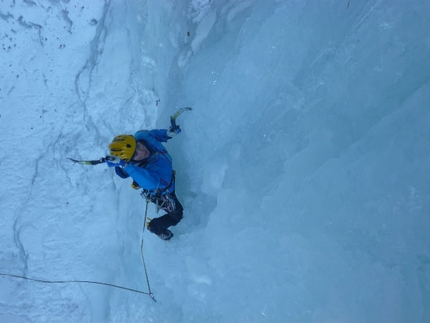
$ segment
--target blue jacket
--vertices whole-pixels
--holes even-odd
[[[162,192],[167,192],[171,193],[175,190],[174,183],[172,180],[173,173],[172,164],[172,159],[163,145],[162,142],[166,142],[172,138],[167,135],[167,129],[155,129],[150,131],[144,130],[139,131],[134,134],[136,141],[142,141],[150,152],[150,155],[142,161],[136,162],[131,162],[124,168],[115,167],[116,174],[123,178],[132,177],[134,181],[138,183],[140,187],[149,191],[155,191],[158,189]]]

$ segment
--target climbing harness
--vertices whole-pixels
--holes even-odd
[[[176,205],[175,201],[172,196],[168,193],[167,193],[163,195],[157,193],[154,197],[151,192],[144,190],[143,190],[141,194],[141,195],[147,202],[147,203],[151,202],[155,204],[156,208],[156,213],[157,213],[161,210],[163,210],[169,213],[174,211]]]
[[[171,186],[175,183],[175,175],[176,173],[173,169],[171,181],[165,188],[161,189],[156,189],[155,191],[151,191],[143,189],[141,193],[142,198],[146,200],[148,206],[149,201],[150,202],[154,203],[156,207],[156,214],[161,210],[165,210],[167,212],[174,212],[176,205],[175,199],[170,195],[168,191]]]

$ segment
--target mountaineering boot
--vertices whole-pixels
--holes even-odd
[[[151,228],[151,221],[145,225],[147,226],[147,227],[149,231],[155,234],[160,238],[164,240],[169,240],[173,237],[173,233],[170,230],[166,229],[165,230],[160,232],[161,231],[156,231]]]
[[[159,237],[163,240],[169,241],[167,240],[169,240],[173,237],[173,233],[170,230],[166,229],[166,232],[164,232],[160,234],[158,234],[158,238]]]

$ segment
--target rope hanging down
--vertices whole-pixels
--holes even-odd
[[[138,290],[121,286],[116,285],[108,283],[92,281],[80,280],[66,280],[52,281],[41,279],[32,278],[18,275],[2,273],[0,272],[1,277],[2,276],[6,276],[16,278],[23,279],[36,282],[54,284],[82,283],[93,284],[94,284],[107,286],[120,289],[129,291],[141,294],[144,294],[149,296],[155,301],[153,297],[151,292],[145,292]]]
[[[144,245],[143,237],[142,236],[141,245],[141,256],[147,284],[149,292],[145,292],[138,290],[108,283],[91,281],[81,280],[65,280],[53,281],[41,279],[32,278],[18,275],[2,273],[0,271],[0,276],[5,276],[27,280],[41,283],[56,284],[81,283],[102,285],[124,290],[146,295],[147,295],[155,302],[157,302],[151,290],[145,262],[144,257],[143,251]],[[146,205],[144,219],[143,231],[145,230],[147,218],[149,200],[146,198]]]
[[[141,246],[141,257],[145,274],[148,288],[149,293],[148,294],[154,301],[155,303],[156,301],[151,290],[151,289],[147,272],[146,264],[145,263],[143,250],[144,246],[143,233],[145,229],[146,225],[148,209],[148,205],[150,201],[147,198],[146,201],[146,205],[144,219],[143,229],[142,233]],[[142,192],[141,196],[144,197],[143,192]]]

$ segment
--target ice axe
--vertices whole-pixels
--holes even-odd
[[[183,113],[185,111],[190,111],[193,109],[190,107],[185,107],[178,109],[178,110],[175,114],[170,117],[171,127],[171,128],[173,131],[179,128],[179,126],[177,126],[176,121],[177,117]]]

